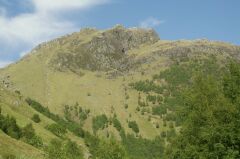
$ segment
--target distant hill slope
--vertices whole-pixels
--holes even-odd
[[[152,138],[160,134],[162,130],[156,128],[156,123],[164,122],[155,115],[152,121],[148,121],[149,115],[146,114],[141,115],[136,109],[138,105],[138,97],[145,98],[147,95],[131,88],[128,84],[143,80],[150,80],[152,76],[168,68],[174,63],[188,61],[188,59],[201,58],[207,57],[211,55],[216,56],[218,61],[223,62],[228,58],[239,58],[240,52],[240,47],[225,43],[205,40],[199,40],[189,41],[185,40],[175,41],[168,41],[160,40],[157,34],[153,30],[133,28],[127,29],[121,26],[117,26],[111,29],[102,31],[91,29],[84,29],[77,33],[71,34],[40,45],[29,54],[16,63],[0,71],[0,77],[4,87],[12,91],[18,90],[26,97],[30,97],[37,100],[50,109],[54,113],[64,116],[65,105],[73,106],[77,103],[85,109],[90,109],[90,116],[84,123],[84,128],[92,132],[92,118],[97,115],[104,114],[110,117],[115,113],[128,133],[133,133],[132,129],[129,128],[127,120],[133,120],[138,122],[141,136],[148,138]],[[116,129],[110,127],[99,133],[103,134],[109,131],[117,135]]]

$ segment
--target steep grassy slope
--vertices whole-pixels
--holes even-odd
[[[25,101],[25,97],[20,94],[16,91],[17,92],[12,92],[8,90],[1,84],[0,87],[0,103],[1,113],[3,116],[7,116],[14,117],[16,120],[18,125],[22,128],[28,124],[32,124],[35,131],[38,136],[42,139],[44,146],[48,145],[52,139],[59,139],[53,133],[46,129],[46,126],[55,123],[54,121],[37,111],[31,108]],[[19,140],[12,138],[5,133],[0,129],[0,158],[2,157],[6,158],[12,155],[17,157],[30,158],[45,158],[45,153],[42,148],[37,148],[30,145],[26,143],[22,140]],[[82,139],[76,136],[69,132],[65,136],[80,145],[84,149],[84,153],[88,153],[86,149],[84,148]],[[35,123],[32,119],[34,114],[38,114],[40,118],[40,123]]]
[[[128,121],[135,121],[139,124],[140,135],[146,138],[153,138],[158,135],[164,130],[162,118],[146,113],[142,114],[136,110],[138,104],[139,92],[131,88],[129,84],[142,80],[151,79],[153,75],[157,74],[171,65],[176,62],[186,62],[190,59],[201,57],[202,58],[214,55],[221,62],[230,57],[239,58],[240,47],[220,42],[213,42],[205,40],[187,41],[163,41],[158,38],[154,31],[141,29],[126,29],[120,26],[118,26],[112,29],[104,31],[100,31],[92,29],[85,29],[80,32],[57,39],[39,46],[28,55],[18,62],[2,70],[0,74],[2,81],[9,90],[19,90],[24,96],[33,98],[49,108],[52,112],[64,116],[64,106],[67,105],[73,106],[76,102],[82,107],[86,109],[90,109],[90,115],[84,122],[84,128],[91,132],[92,130],[92,118],[97,115],[105,114],[109,117],[116,115],[125,129],[129,133],[134,133],[128,126]],[[100,131],[100,135],[105,135],[108,131],[113,133],[118,136],[116,129],[111,126]],[[141,98],[145,99],[147,95],[141,93]],[[161,128],[155,127],[158,122]],[[159,84],[164,83],[164,81],[159,81]],[[153,119],[149,122],[149,116]],[[127,103],[128,108],[124,108]]]

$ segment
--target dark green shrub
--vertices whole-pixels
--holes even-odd
[[[173,122],[169,122],[169,128],[174,128],[174,123]]]
[[[140,111],[140,108],[138,107],[135,109],[138,111]]]
[[[104,114],[102,115],[100,115],[93,118],[92,123],[93,123],[92,126],[94,132],[98,131],[100,129],[104,129],[106,125],[107,127],[108,123],[108,119],[106,115]]]
[[[22,133],[22,140],[27,143],[35,147],[42,147],[43,145],[43,143],[41,137],[37,136],[35,133],[35,131],[32,125],[33,124],[27,124],[24,128],[23,126]]]
[[[21,136],[21,130],[19,126],[17,125],[16,121],[17,120],[13,117],[8,116],[10,115],[4,116],[0,114],[0,130],[1,128],[3,132],[12,137],[16,139],[19,139]]]
[[[132,129],[135,133],[139,133],[139,128],[136,122],[137,121],[129,121],[128,123],[128,127]]]
[[[138,100],[138,104],[140,107],[144,107],[147,106],[145,102],[143,102],[140,100]]]
[[[156,106],[152,108],[152,114],[155,115],[160,115],[160,116],[167,113],[167,108],[163,105],[161,106]]]
[[[122,128],[120,121],[116,118],[113,118],[113,126],[120,132]]]
[[[152,91],[158,93],[162,93],[163,89],[163,88],[153,83],[155,82],[147,80],[145,81],[141,81],[134,83],[130,83],[129,85],[138,91],[141,91],[146,93]]]
[[[84,132],[80,125],[77,123],[70,120],[64,120],[64,119],[59,117],[59,116],[54,114],[49,111],[49,109],[44,107],[39,103],[29,98],[25,100],[29,105],[30,106],[34,109],[40,113],[41,113],[47,117],[51,119],[61,126],[62,127],[67,129],[76,135],[80,137],[84,137]],[[90,113],[90,109],[87,109],[86,112],[87,114]]]
[[[26,141],[25,142],[33,146],[38,148],[43,147],[43,142],[41,137],[36,135],[34,136],[30,139]]]
[[[172,141],[173,137],[177,136],[176,135],[176,133],[175,129],[171,129],[167,131],[167,139],[168,141]]]
[[[133,117],[132,116],[131,112],[129,115],[129,118]]]
[[[69,126],[69,130],[75,134],[76,135],[80,137],[84,138],[85,134],[85,131],[81,128],[82,127],[77,124],[72,124],[70,128]]]
[[[146,99],[154,104],[156,103],[157,97],[154,95],[148,95]]]
[[[83,110],[79,115],[79,119],[83,121],[87,119],[88,116],[87,115]]]
[[[34,114],[32,118],[32,119],[35,123],[39,123],[41,121],[39,115],[38,114]]]
[[[163,126],[166,127],[167,125],[167,123],[164,119],[163,124]]]
[[[90,109],[86,109],[86,113],[89,114],[90,113]]]
[[[49,145],[45,148],[45,152],[47,153],[49,159],[64,159],[64,156],[65,152],[63,150],[63,145],[61,141],[61,140],[56,139],[52,139]]]
[[[62,126],[58,124],[54,124],[56,123],[46,126],[46,129],[50,131],[54,134],[59,137],[62,137],[67,133],[66,128],[65,128]]]
[[[145,139],[141,137],[137,138],[133,136],[135,135],[128,135],[124,136],[123,134],[122,142],[129,156],[129,158],[134,159],[161,159],[163,158],[164,150],[164,140],[159,137],[157,137],[153,140],[151,140]]]
[[[70,140],[68,140],[66,144],[63,145],[63,150],[65,153],[66,158],[69,159],[83,159],[83,155],[82,151],[78,145],[74,142],[73,142]]]
[[[167,113],[165,117],[166,120],[169,121],[176,121],[176,117],[177,118],[175,113]]]
[[[113,139],[108,140],[110,141],[101,141],[98,146],[96,153],[96,158],[101,159],[126,159],[127,155],[125,150],[123,146],[121,145],[122,144]]]
[[[163,102],[163,97],[159,95],[157,97],[157,101],[160,105],[161,102]]]
[[[83,112],[83,108],[81,107],[79,107],[79,114]]]
[[[161,132],[161,137],[164,138],[167,136],[167,133],[164,131]]]
[[[159,128],[160,127],[158,122],[156,125],[156,128]]]
[[[16,94],[21,95],[21,92],[19,90],[15,90],[15,92]]]
[[[192,73],[192,69],[194,69],[190,67],[186,67],[185,65],[172,65],[170,69],[164,70],[166,71],[161,72],[159,77],[165,79],[171,86],[175,88],[177,86],[181,84],[184,84],[189,83],[187,82],[191,79]]]
[[[29,124],[27,124],[24,128],[23,126],[22,132],[22,136],[28,139],[30,139],[35,136],[35,131],[31,123]]]

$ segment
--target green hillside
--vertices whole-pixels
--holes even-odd
[[[160,39],[154,30],[134,28],[125,28],[119,25],[107,30],[84,29],[77,33],[73,33],[39,45],[18,62],[0,70],[1,89],[0,94],[0,104],[3,121],[8,121],[7,115],[14,117],[21,132],[20,137],[16,139],[4,127],[0,133],[0,156],[7,159],[8,155],[22,156],[28,158],[77,158],[87,158],[91,156],[95,158],[115,159],[126,158],[136,159],[179,158],[215,158],[220,151],[228,150],[223,156],[231,158],[239,158],[239,137],[238,133],[240,128],[237,124],[239,110],[236,102],[231,102],[230,98],[238,99],[239,93],[239,81],[226,81],[226,76],[234,78],[240,74],[231,74],[231,63],[238,68],[238,63],[240,47],[226,43],[206,40],[194,40],[166,41]],[[227,133],[226,139],[215,141],[208,132],[199,128],[212,130],[212,135],[218,132],[215,127],[221,128],[228,120],[229,126],[223,127],[223,131],[231,130],[233,135]],[[36,134],[28,140],[24,132],[24,127],[31,123]],[[229,82],[235,83],[234,91],[224,89]],[[218,119],[225,115],[224,112],[229,112],[232,119]],[[192,130],[200,119],[208,121],[200,124],[198,129]],[[41,138],[41,146],[36,146],[35,136]],[[62,150],[62,154],[55,152],[56,145]],[[33,115],[40,118],[40,123],[33,120]],[[210,143],[210,139],[212,144],[209,149],[205,143]],[[182,150],[181,143],[189,149]],[[229,135],[232,139],[231,144],[226,144],[229,140]],[[220,107],[221,103],[227,104],[225,108]],[[201,135],[195,136],[196,131],[200,131]],[[190,107],[196,103],[199,108]],[[203,147],[197,147],[195,141]],[[206,141],[199,140],[206,137]],[[221,147],[215,149],[216,144]],[[206,113],[203,117],[200,113]]]

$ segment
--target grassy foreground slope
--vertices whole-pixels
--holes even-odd
[[[18,92],[19,91],[14,92],[7,90],[1,83],[0,88],[0,128],[3,128],[0,131],[0,157],[7,158],[11,158],[17,157],[27,159],[34,158],[38,159],[46,158],[46,154],[44,147],[48,146],[53,139],[58,139],[63,140],[46,128],[49,125],[56,123],[55,121],[38,111],[30,107],[28,103],[25,101],[25,97]],[[5,120],[2,124],[2,117],[7,117],[16,119],[16,124],[22,129],[20,133],[23,134],[24,132],[24,127],[31,123],[36,134],[41,140],[43,144],[39,147],[35,145],[31,145],[32,142],[28,142],[24,137],[19,139],[11,136],[11,132],[15,132],[18,130],[9,128],[5,129],[3,125],[7,124]],[[72,133],[68,131],[65,136],[65,138],[69,138],[72,141],[76,142],[84,151],[84,153],[88,153],[87,152],[83,145],[83,140]],[[39,116],[40,121],[36,122],[33,118],[34,114],[35,115]],[[25,129],[29,131],[29,128]],[[4,129],[7,132],[3,132]]]

